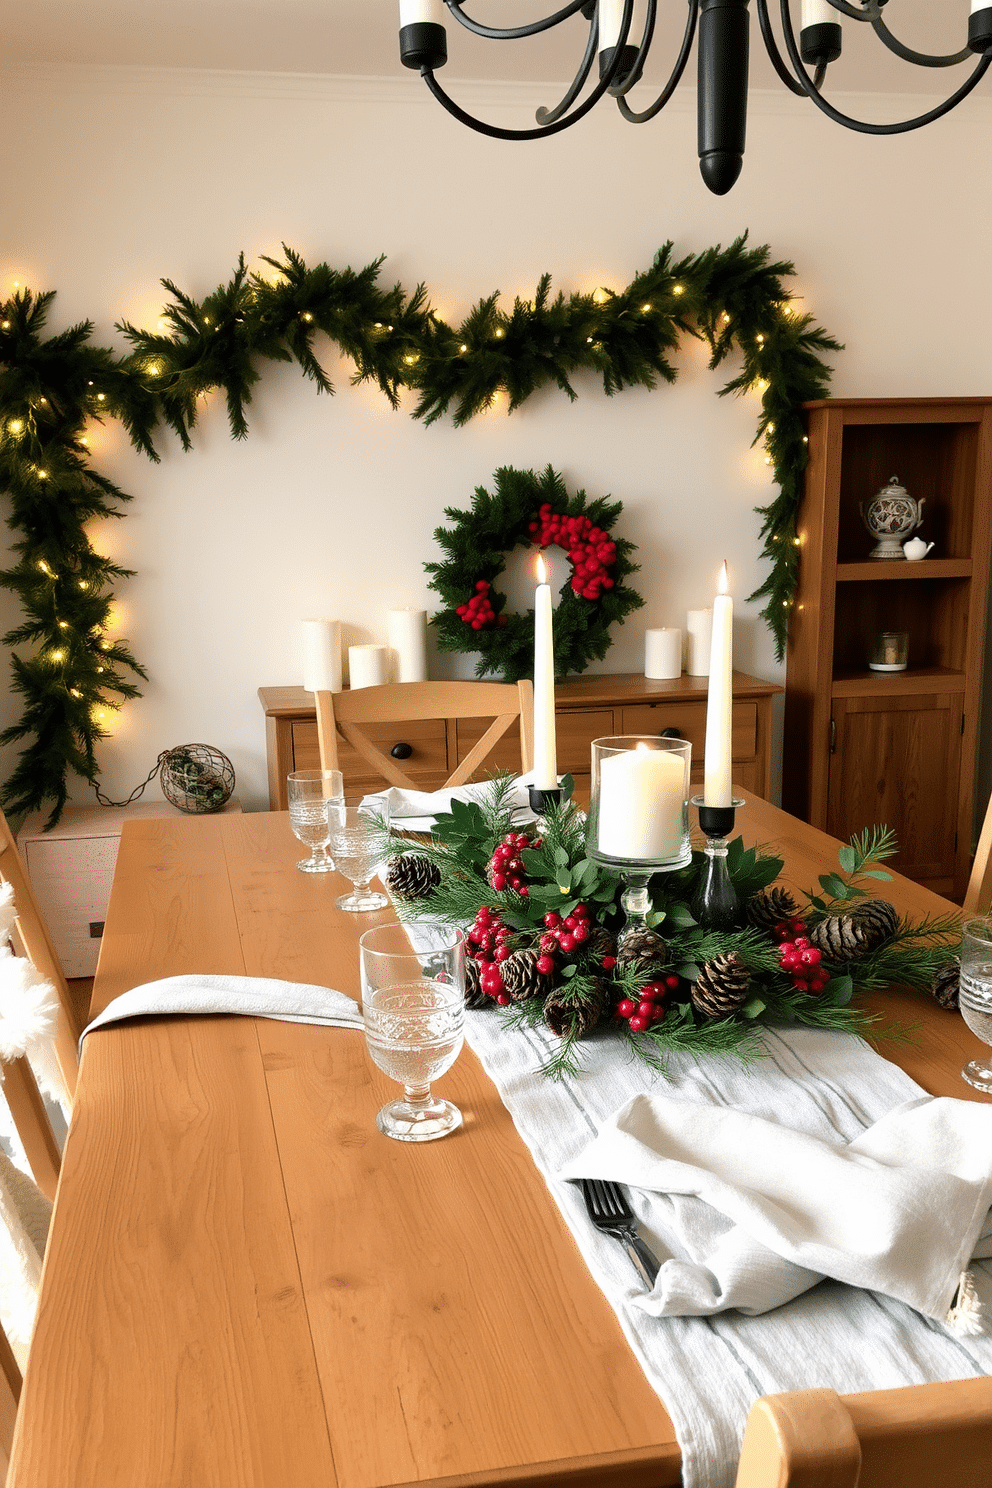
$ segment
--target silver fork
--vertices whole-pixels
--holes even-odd
[[[660,1268],[660,1263],[636,1230],[635,1217],[624,1192],[616,1182],[596,1179],[580,1179],[581,1188],[589,1217],[596,1228],[613,1236],[621,1242],[649,1290],[652,1289]]]

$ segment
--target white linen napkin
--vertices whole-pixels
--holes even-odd
[[[492,792],[492,781],[485,781],[433,792],[424,792],[395,787],[365,796],[361,806],[388,807],[389,819],[406,831],[429,831],[434,826],[437,815],[450,812],[452,800],[482,802]],[[532,782],[532,774],[516,778],[509,803],[514,808],[514,819],[520,824],[538,819],[529,807],[528,785]]]
[[[982,1322],[964,1273],[974,1254],[991,1254],[989,1212],[992,1201],[992,1106],[925,1095],[902,1103],[849,1143],[826,1140],[742,1111],[645,1094],[634,1097],[606,1122],[593,1142],[563,1169],[563,1176],[608,1178],[639,1189],[700,1199],[733,1223],[721,1233],[695,1223],[691,1204],[672,1210],[679,1253],[664,1262],[652,1292],[633,1300],[651,1316],[707,1316],[733,1307],[752,1316],[782,1305],[827,1277],[893,1297],[963,1333],[979,1330]]]
[[[113,1000],[84,1028],[79,1041],[80,1050],[87,1035],[109,1024],[140,1016],[167,1016],[229,1014],[356,1029],[363,1028],[362,1014],[355,1001],[339,991],[308,984],[298,984],[274,979],[219,975],[186,975],[162,979],[133,988]]]

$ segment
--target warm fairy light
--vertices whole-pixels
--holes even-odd
[[[767,390],[770,384],[768,379],[760,378],[757,384],[758,391],[762,393]]]
[[[89,586],[88,581],[84,580],[78,580],[78,586],[80,590],[87,590]]]
[[[645,303],[642,307],[642,313],[648,313],[651,311],[652,307],[650,303]]]
[[[82,698],[83,694],[78,690],[74,688],[70,688],[70,695],[76,699]]]
[[[111,643],[105,640],[99,643],[102,650],[107,651],[111,650]]]
[[[46,469],[39,468],[37,472],[39,479],[44,480],[48,479],[48,473]]]
[[[797,537],[793,539],[793,544],[798,547],[802,546],[802,541],[801,537]]]
[[[211,318],[208,316],[203,316],[203,323],[207,325],[211,325]]]
[[[378,330],[382,329],[382,322],[374,322],[374,328]]]
[[[55,649],[50,653],[50,657],[53,662],[58,663],[62,662],[64,659],[64,651],[60,649]]]
[[[38,402],[39,406],[47,406],[47,399],[44,397],[39,397]]]
[[[420,360],[419,354],[409,354],[403,357],[404,363],[409,366],[415,366]]]
[[[38,561],[38,569],[48,576],[53,576],[52,571],[45,560],[43,559]]]
[[[69,622],[63,620],[58,621],[58,625],[61,630],[65,630],[69,629]]]
[[[586,344],[593,344],[593,337],[590,336],[586,338]]]
[[[89,440],[88,436],[80,436],[79,442],[82,446],[87,447],[89,446]]]
[[[97,401],[105,401],[106,395],[102,392],[97,394]]]
[[[97,674],[101,674],[103,673],[105,669],[101,666],[100,666],[96,668],[96,670]]]
[[[765,339],[763,335],[759,333],[756,337],[757,343],[763,345]]]
[[[24,427],[23,421],[19,419],[12,419],[8,426],[10,432],[16,434],[21,432]]]
[[[548,580],[548,574],[546,562],[541,554],[537,554],[535,566],[538,584],[547,584]]]
[[[673,287],[672,293],[678,296],[682,295],[684,292],[684,286],[680,284],[676,284]]]
[[[2,329],[7,330],[11,329],[11,322],[7,320],[2,322]]]
[[[775,429],[775,426],[774,422],[769,422],[766,426],[766,433],[774,433]]]
[[[387,325],[386,329],[389,333],[393,332],[394,328],[392,325]]]
[[[764,459],[764,465],[768,466],[772,465],[773,461],[772,461],[771,457],[767,456]]]
[[[308,323],[313,321],[313,316],[311,312],[303,312],[302,317],[303,320]]]
[[[151,364],[147,370],[149,375],[154,377],[159,375],[160,367],[156,364]]]
[[[497,339],[504,337],[505,332],[502,327],[497,327],[495,331],[495,335]]]
[[[802,442],[807,445],[809,442],[808,436],[803,436]]]
[[[601,305],[605,303],[609,297],[607,291],[601,287],[600,287],[595,290],[593,297],[594,303]]]
[[[718,594],[727,594],[729,591],[729,579],[727,562],[724,560],[718,579],[717,590]]]
[[[468,349],[467,344],[461,344],[460,349],[460,353],[467,353]]]
[[[731,320],[729,313],[723,312],[721,319],[725,324],[729,324]]]

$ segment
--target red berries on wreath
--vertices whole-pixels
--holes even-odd
[[[556,545],[567,552],[573,569],[571,587],[575,593],[588,600],[599,600],[603,589],[611,589],[615,583],[606,570],[616,562],[616,546],[602,529],[594,525],[586,515],[564,516],[555,512],[547,501],[540,507],[536,518],[529,523],[529,530],[541,548]]]
[[[495,623],[506,626],[508,618],[504,615],[497,616],[489,599],[490,583],[485,580],[479,580],[475,586],[476,592],[468,602],[457,607],[456,613],[476,631],[489,624]]]

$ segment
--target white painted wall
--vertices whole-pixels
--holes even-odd
[[[116,319],[156,325],[162,276],[200,296],[227,276],[242,248],[251,263],[286,240],[310,261],[359,266],[385,252],[384,281],[427,282],[437,308],[455,319],[491,289],[528,295],[545,269],[563,290],[625,283],[669,236],[687,254],[749,231],[797,266],[796,293],[848,349],[837,359],[836,395],[990,394],[992,385],[985,289],[992,246],[992,198],[984,178],[992,144],[992,104],[986,96],[918,135],[877,141],[845,133],[781,93],[754,96],[744,177],[727,199],[710,197],[697,176],[692,100],[678,101],[656,122],[638,129],[602,112],[559,138],[523,146],[486,141],[452,122],[410,82],[42,66],[0,73],[0,127],[5,163],[0,225],[0,290],[15,280],[58,290],[52,328],[92,317],[99,343],[122,346]],[[220,398],[208,405],[192,455],[163,435],[161,466],[134,454],[115,425],[93,433],[94,461],[136,498],[125,522],[105,524],[98,541],[139,575],[120,590],[120,625],[151,672],[144,698],[122,712],[101,756],[108,792],[126,796],[165,747],[193,740],[215,743],[233,758],[245,806],[266,805],[264,730],[256,687],[300,681],[299,619],[311,613],[340,616],[348,642],[384,640],[387,607],[432,604],[421,565],[436,555],[431,530],[500,464],[558,467],[571,485],[624,501],[623,533],[639,546],[646,606],[618,634],[603,670],[640,669],[645,625],[680,625],[686,608],[708,602],[719,560],[729,557],[738,597],[761,582],[753,507],[768,497],[767,470],[750,444],[756,405],[719,399],[700,348],[686,348],[677,387],[607,398],[588,380],[576,405],[549,391],[510,418],[495,412],[458,431],[448,424],[425,429],[370,390],[349,388],[349,368],[325,349],[338,394],[320,398],[294,368],[272,367],[256,396],[248,442],[231,442]],[[755,606],[738,605],[737,665],[770,678],[783,678]],[[470,100],[500,119],[519,123],[538,94],[474,86]],[[17,701],[3,697],[2,723],[17,717]],[[0,622],[13,623],[12,599],[2,596]]]

